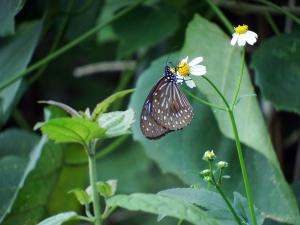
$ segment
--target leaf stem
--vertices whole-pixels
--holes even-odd
[[[253,225],[257,225],[256,217],[255,215],[252,197],[251,194],[246,168],[242,152],[242,149],[240,141],[236,124],[233,112],[228,103],[225,97],[216,86],[212,81],[205,76],[201,76],[208,81],[210,85],[214,88],[223,101],[227,108],[230,119],[235,140],[236,146],[237,151],[241,169],[244,184],[248,202],[249,207],[252,221]]]
[[[88,153],[89,151],[88,157],[89,161],[89,171],[90,183],[92,190],[92,198],[95,220],[95,225],[102,225],[101,208],[99,195],[97,191],[97,187],[96,184],[97,180],[96,167],[95,148],[96,143],[94,142],[92,142],[89,146]]]
[[[215,13],[223,23],[226,28],[230,34],[233,32],[233,25],[231,23],[220,9],[212,0],[206,0],[206,1]]]
[[[181,87],[185,94],[189,95],[189,96],[198,101],[209,106],[220,110],[227,111],[227,109],[219,106],[215,104],[209,102],[201,98],[196,96],[186,89],[182,87]]]
[[[245,164],[243,156],[242,149],[240,141],[236,124],[233,112],[234,111],[230,110],[228,111],[230,118],[230,119],[232,126],[233,131],[236,145],[237,153],[238,151],[238,156],[242,173],[244,184],[247,197],[252,221],[253,225],[257,225],[256,217],[255,215],[252,197],[251,193]]]
[[[231,110],[233,110],[236,104],[237,99],[240,89],[241,84],[243,77],[245,65],[245,47],[243,47],[242,52],[242,61],[239,77],[237,85],[235,89],[233,99],[231,105]]]
[[[235,211],[235,210],[227,197],[219,185],[216,181],[214,177],[212,166],[212,162],[210,161],[208,161],[209,165],[210,173],[212,180],[213,185],[215,186],[217,190],[220,194],[224,200],[232,214],[238,224],[238,225],[242,225],[242,223],[239,217]]]
[[[101,29],[113,22],[130,11],[136,7],[142,2],[145,0],[140,0],[116,14],[110,19],[105,22],[98,25],[86,32],[69,43],[58,49],[46,57],[38,61],[32,65],[30,66],[25,70],[18,73],[10,79],[7,80],[1,83],[0,87],[0,91],[1,91],[19,79],[27,75],[43,65],[51,61],[82,42],[96,33]]]

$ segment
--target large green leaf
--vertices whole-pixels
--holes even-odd
[[[142,48],[148,48],[165,39],[175,33],[179,25],[179,16],[181,12],[171,4],[164,3],[162,4],[146,4],[146,3],[130,12],[119,20],[112,24],[112,26],[108,26],[99,32],[98,41],[101,42],[116,40],[120,41],[119,49],[118,53],[120,57],[126,57]],[[99,18],[99,22],[103,22],[113,16],[116,11],[129,4],[132,4],[133,1],[125,1],[107,0],[105,6],[104,4],[103,12]]]
[[[52,119],[44,123],[41,128],[42,132],[48,136],[52,140],[58,143],[78,143],[82,144],[87,143],[93,139],[101,137],[104,137],[105,129],[99,127],[96,122],[92,122],[86,119],[78,118],[55,118],[57,119]]]
[[[2,0],[0,3],[0,36],[8,35],[9,34],[13,34],[15,30],[15,17],[17,13],[21,10],[25,1],[26,0]]]
[[[201,225],[218,225],[219,223],[214,219],[206,214],[206,212],[195,206],[185,201],[180,200],[152,194],[141,194],[137,194],[125,195],[117,195],[108,199],[107,204],[112,207],[118,206],[129,210],[136,211],[141,211],[145,212],[152,213],[159,215],[169,216],[188,221],[194,224]]]
[[[25,180],[28,175],[34,168],[41,153],[43,145],[45,140],[44,139],[39,142],[37,136],[33,134],[26,131],[20,130],[13,129],[4,131],[0,135],[0,141],[1,145],[0,150],[0,175],[1,179],[0,200],[0,222],[3,220],[7,213],[9,213],[18,193],[24,184]]]
[[[40,225],[60,225],[64,223],[65,222],[76,219],[77,215],[77,213],[70,211],[71,212],[66,212],[55,215],[48,218],[44,220],[37,224]]]
[[[22,25],[17,31],[14,37],[8,42],[0,48],[0,83],[3,83],[15,76],[18,73],[24,70],[28,64],[31,58],[38,41],[39,36],[41,31],[41,22],[30,22]],[[19,80],[14,83],[0,92],[0,126],[2,126],[8,118],[12,109],[21,95],[21,80]]]
[[[256,82],[262,92],[263,96],[267,99],[274,105],[276,109],[291,111],[300,114],[300,96],[299,92],[300,82],[300,67],[299,63],[300,53],[300,31],[296,31],[289,34],[283,34],[264,41],[255,52],[252,58],[252,62],[256,73]]]
[[[217,153],[218,159],[227,161],[231,164],[228,173],[233,177],[229,182],[224,182],[227,193],[231,193],[235,191],[243,192],[243,183],[236,153],[234,143],[223,137],[219,130],[231,132],[231,128],[226,114],[222,112],[214,112],[217,122],[209,108],[196,102],[191,101],[194,108],[194,118],[190,125],[182,130],[171,133],[159,140],[151,141],[147,140],[142,134],[139,127],[139,123],[135,123],[133,129],[134,139],[140,142],[149,157],[155,160],[164,171],[171,172],[175,174],[188,184],[199,182],[198,172],[208,166],[201,159],[205,150],[210,149],[215,149]],[[295,199],[280,170],[259,111],[256,101],[252,99],[244,99],[239,104],[236,113],[238,120],[238,125],[241,136],[244,143],[258,147],[260,151],[254,151],[244,146],[244,152],[248,174],[250,179],[250,183],[255,205],[268,217],[281,221],[293,223],[299,219],[299,214]],[[221,46],[216,50],[214,46],[219,46],[218,42],[228,43],[229,39],[214,25],[201,18],[196,17],[190,26],[187,40],[197,40],[197,44],[189,50],[197,49],[201,46],[206,49],[212,48],[211,53],[218,53],[218,56],[212,55],[204,61],[208,68],[208,74],[210,77],[214,74],[214,69],[219,70],[219,65],[223,65],[230,57],[219,57],[219,54],[231,47]],[[142,74],[138,80],[136,90],[131,99],[130,105],[136,112],[140,112],[144,101],[151,88],[162,75],[165,63],[168,55],[152,63],[149,69]],[[247,76],[242,85],[242,94],[246,93],[245,86],[250,85],[248,88],[252,88]],[[220,103],[214,93],[208,96],[214,102]],[[245,116],[246,125],[249,130],[246,130],[241,123],[241,117]],[[170,61],[176,62],[178,59],[177,55],[169,56]],[[236,50],[235,59],[240,62],[240,56]],[[200,81],[202,87],[206,80],[196,80],[198,86]],[[256,120],[252,120],[253,125],[247,125],[256,114]],[[230,80],[223,83],[236,83],[230,78],[226,78]],[[200,51],[197,55],[205,55],[205,51]],[[238,63],[236,62],[232,64],[239,69]],[[219,79],[214,79],[219,87]],[[206,29],[205,31],[201,30],[203,25]],[[241,109],[241,105],[245,108],[245,112]],[[194,34],[189,34],[191,29]],[[252,103],[254,108],[247,108],[251,106]],[[255,136],[258,140],[252,140]],[[205,90],[210,87],[204,86]],[[243,105],[248,102],[249,106]],[[206,37],[202,41],[202,36]],[[226,89],[225,93],[230,92]],[[211,40],[217,41],[211,43]],[[192,56],[196,56],[195,52]],[[268,204],[264,204],[267,200]]]

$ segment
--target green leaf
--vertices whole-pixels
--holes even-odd
[[[120,91],[108,97],[98,104],[96,106],[92,113],[92,117],[91,117],[93,121],[97,120],[103,113],[107,111],[108,107],[115,101],[121,98],[122,98],[128,94],[134,92],[134,89],[130,89],[126,90]]]
[[[41,31],[41,22],[30,22],[22,25],[17,31],[14,37],[4,45],[0,49],[0,83],[3,83],[15,76],[18,73],[24,70],[30,61],[39,38]],[[12,110],[21,96],[22,89],[21,91],[22,78],[0,92],[0,127],[4,124],[9,117]]]
[[[65,222],[76,219],[77,215],[77,213],[75,212],[65,212],[53,216],[46,219],[37,224],[38,225],[60,225],[64,223]]]
[[[162,4],[157,4],[152,7],[148,6],[141,6],[125,15],[121,20],[117,20],[113,25],[113,29],[119,38],[120,42],[118,53],[119,57],[127,57],[139,50],[143,48],[148,48],[169,37],[174,34],[179,26],[179,17],[180,13],[178,9],[174,8],[172,5]]]
[[[240,218],[242,218],[245,223],[252,224],[252,221],[249,209],[249,207],[247,199],[239,193],[238,192],[234,192],[233,194],[234,196],[233,205]],[[254,206],[255,213],[257,221],[257,224],[259,225],[263,224],[264,220],[264,217],[258,209]]]
[[[256,75],[256,83],[262,92],[263,96],[271,102],[276,109],[291,111],[300,114],[300,99],[299,95],[300,77],[300,67],[299,63],[300,51],[300,43],[299,39],[300,35],[300,31],[296,31],[289,34],[283,34],[264,41],[254,53],[252,58],[252,62]]]
[[[34,168],[41,153],[42,147],[45,141],[44,139],[39,142],[37,136],[29,132],[21,130],[14,129],[10,129],[5,131],[0,134],[0,141],[1,145],[0,150],[0,177],[4,178],[6,179],[1,179],[0,186],[1,186],[0,193],[0,222],[3,220],[7,213],[9,213],[18,193],[24,184],[25,180],[28,175]],[[19,143],[16,146],[16,140]]]
[[[225,209],[228,207],[227,206],[222,198],[218,193],[208,190],[201,188],[202,189],[182,188],[176,188],[172,189],[169,189],[161,191],[157,194],[173,198],[177,198],[197,205],[203,207],[207,209]]]
[[[52,119],[44,123],[41,128],[42,132],[47,135],[49,139],[53,140],[58,143],[77,143],[84,144],[96,138],[104,137],[105,129],[99,127],[97,124],[85,119],[79,118],[59,118],[55,119]]]
[[[141,211],[155,214],[160,215],[169,216],[188,221],[194,224],[201,225],[215,225],[219,224],[216,220],[207,215],[204,211],[197,207],[192,204],[179,200],[157,195],[149,194],[132,194],[130,195],[117,195],[112,197],[107,200],[107,205],[113,207],[117,206],[133,211]]]
[[[91,198],[89,196],[87,192],[80,188],[75,188],[77,189],[74,189],[70,191],[69,192],[69,193],[73,193],[77,199],[80,203],[81,205],[85,205],[90,203],[91,202]]]
[[[97,185],[97,189],[100,195],[106,198],[113,196],[116,192],[117,188],[117,180],[109,180],[105,182],[98,182]]]
[[[115,137],[131,133],[131,128],[134,121],[134,111],[131,109],[129,109],[125,111],[117,111],[113,112],[105,113],[100,116],[98,120],[99,126],[105,129],[106,129],[105,135],[108,137]]]
[[[219,160],[227,161],[231,167],[225,172],[231,175],[230,181],[223,181],[227,193],[238,191],[244,194],[240,169],[234,143],[223,136],[233,137],[228,116],[225,112],[215,111],[213,115],[211,110],[198,102],[191,100],[194,110],[194,118],[189,126],[180,131],[173,132],[158,140],[152,141],[147,140],[142,134],[139,127],[139,123],[135,123],[133,127],[133,138],[142,144],[147,155],[158,163],[164,172],[171,172],[179,177],[189,185],[201,182],[198,173],[207,166],[201,158],[205,150],[214,149]],[[268,217],[280,221],[284,221],[288,223],[294,223],[300,219],[297,205],[294,197],[280,170],[259,109],[256,100],[252,98],[242,99],[236,109],[236,113],[239,132],[243,143],[251,145],[255,150],[243,146],[247,170],[255,205]],[[187,41],[193,41],[194,46],[186,45],[185,50],[195,51],[193,55],[188,54],[191,58],[200,55],[205,57],[203,63],[207,66],[208,76],[223,90],[226,86],[226,96],[233,93],[233,88],[236,82],[231,76],[237,77],[238,73],[228,71],[225,75],[221,75],[227,70],[224,65],[230,66],[227,62],[231,61],[230,67],[240,68],[241,57],[238,51],[230,57],[224,54],[231,49],[229,38],[214,25],[197,16],[191,23],[188,30]],[[141,111],[144,101],[151,88],[163,74],[163,66],[167,60],[175,62],[179,60],[179,56],[173,54],[161,58],[152,63],[150,67],[138,79],[135,93],[131,96],[130,107],[137,112]],[[203,79],[199,78],[195,82],[208,93],[211,101],[220,104],[219,99]],[[246,75],[242,83],[241,96],[253,89]],[[222,81],[225,85],[219,85]],[[265,204],[266,200],[270,204]]]
[[[0,36],[4,36],[14,34],[15,30],[15,17],[18,13],[23,7],[25,0],[2,0],[0,3]]]

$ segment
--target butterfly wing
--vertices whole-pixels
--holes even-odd
[[[170,130],[159,124],[156,121],[152,115],[153,105],[153,93],[156,92],[159,87],[165,83],[164,77],[163,79],[162,77],[152,89],[148,95],[143,106],[143,107],[140,119],[140,127],[142,132],[146,138],[153,139],[157,139],[163,136],[169,132],[171,132]]]
[[[188,125],[191,121],[193,116],[193,109],[185,95],[182,93],[177,84],[176,81],[165,81],[164,85],[160,85],[153,93],[153,97],[152,104],[153,104],[152,115],[156,122],[166,128],[172,130],[176,130],[181,129]]]

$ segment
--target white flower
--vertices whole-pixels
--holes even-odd
[[[188,55],[186,58],[182,59],[180,63],[178,64],[177,77],[177,83],[182,83],[184,80],[187,85],[187,86],[191,88],[196,87],[195,83],[194,82],[188,75],[201,76],[205,74],[206,74],[206,67],[202,65],[198,65],[203,61],[203,57],[197,57],[192,60],[189,63],[188,60]]]
[[[233,33],[231,41],[231,45],[233,45],[234,46],[237,42],[238,46],[245,46],[246,44],[247,43],[251,45],[253,45],[257,40],[258,36],[255,32],[248,30],[248,26],[246,25],[237,25],[239,26],[234,28],[235,32],[236,33]]]

